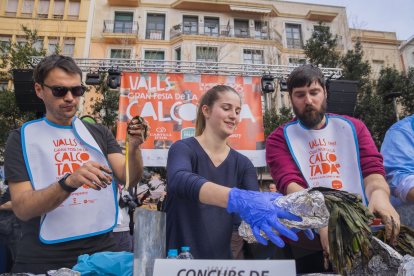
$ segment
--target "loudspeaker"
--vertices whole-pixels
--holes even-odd
[[[33,69],[14,69],[13,71],[14,87],[15,99],[17,105],[21,111],[29,111],[38,113],[46,111],[43,101],[39,98],[37,96],[35,92],[34,86],[33,75]]]
[[[271,75],[263,75],[261,79],[261,89],[263,93],[271,93],[275,91],[274,77]]]
[[[353,116],[356,104],[358,91],[357,89],[358,81],[342,80],[329,80],[329,82],[327,85],[328,92],[327,105],[327,113],[333,113],[343,115]]]
[[[112,89],[116,89],[119,88],[120,84],[120,78],[121,72],[115,69],[110,69],[108,70],[107,83],[108,87]]]
[[[85,84],[90,85],[99,85],[101,80],[100,77],[99,73],[87,73],[86,75]]]

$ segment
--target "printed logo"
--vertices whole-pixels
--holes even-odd
[[[332,188],[335,189],[342,189],[343,187],[342,181],[338,180],[333,180],[331,184],[332,184]]]
[[[165,127],[158,127],[157,129],[156,127],[156,132],[159,133],[165,133],[167,131]]]
[[[53,140],[55,164],[57,171],[58,176],[61,176],[67,173],[72,173],[75,171],[85,163],[89,161],[90,157],[89,153],[87,148],[81,147],[76,139],[56,139],[58,140]]]
[[[318,138],[314,139],[308,143],[310,149],[309,154],[308,162],[309,166],[309,178],[312,182],[313,187],[314,185],[315,187],[317,182],[319,186],[331,187],[335,189],[340,189],[344,186],[340,178],[340,171],[341,165],[336,153],[337,145],[336,141],[323,138]]]

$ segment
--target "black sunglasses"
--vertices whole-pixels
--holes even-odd
[[[44,86],[50,89],[51,89],[52,93],[55,97],[63,97],[69,92],[67,91],[71,91],[72,95],[76,97],[82,96],[85,92],[86,89],[84,85],[70,87],[62,86],[50,86],[43,83],[43,87]]]

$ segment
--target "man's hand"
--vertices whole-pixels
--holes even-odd
[[[148,126],[147,122],[141,117],[137,116],[132,119],[128,125],[127,131],[130,136],[129,140],[132,146],[138,146],[140,145],[144,142],[148,135]]]
[[[399,215],[391,204],[388,195],[379,189],[378,191],[373,191],[370,199],[368,207],[370,211],[381,218],[382,222],[385,226],[385,231],[387,240],[389,240],[390,244],[395,245],[400,229],[400,219]]]
[[[112,175],[111,177],[112,171],[108,167],[92,161],[86,163],[82,166],[76,170],[66,180],[66,184],[71,187],[78,188],[85,184],[93,189],[98,190],[102,188],[106,188],[106,187],[111,185],[112,181]]]
[[[382,218],[382,222],[385,226],[386,237],[389,241],[391,245],[395,245],[400,229],[400,218],[398,214],[390,202],[390,193],[388,185],[385,180],[383,176],[379,174],[372,174],[364,178],[365,189],[369,202],[368,207],[371,212],[378,216]]]

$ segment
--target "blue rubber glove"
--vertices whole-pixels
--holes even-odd
[[[279,247],[283,247],[285,244],[283,240],[276,234],[272,230],[272,228],[282,235],[294,241],[298,240],[296,233],[289,229],[277,220],[280,218],[296,221],[301,221],[301,218],[292,214],[285,209],[272,204],[274,200],[282,195],[278,193],[268,192],[260,192],[243,190],[235,188],[232,188],[229,194],[227,210],[230,213],[237,213],[246,222],[250,225],[254,236],[258,242],[264,245],[268,244],[267,240],[260,236],[260,230],[262,230],[273,243]]]

